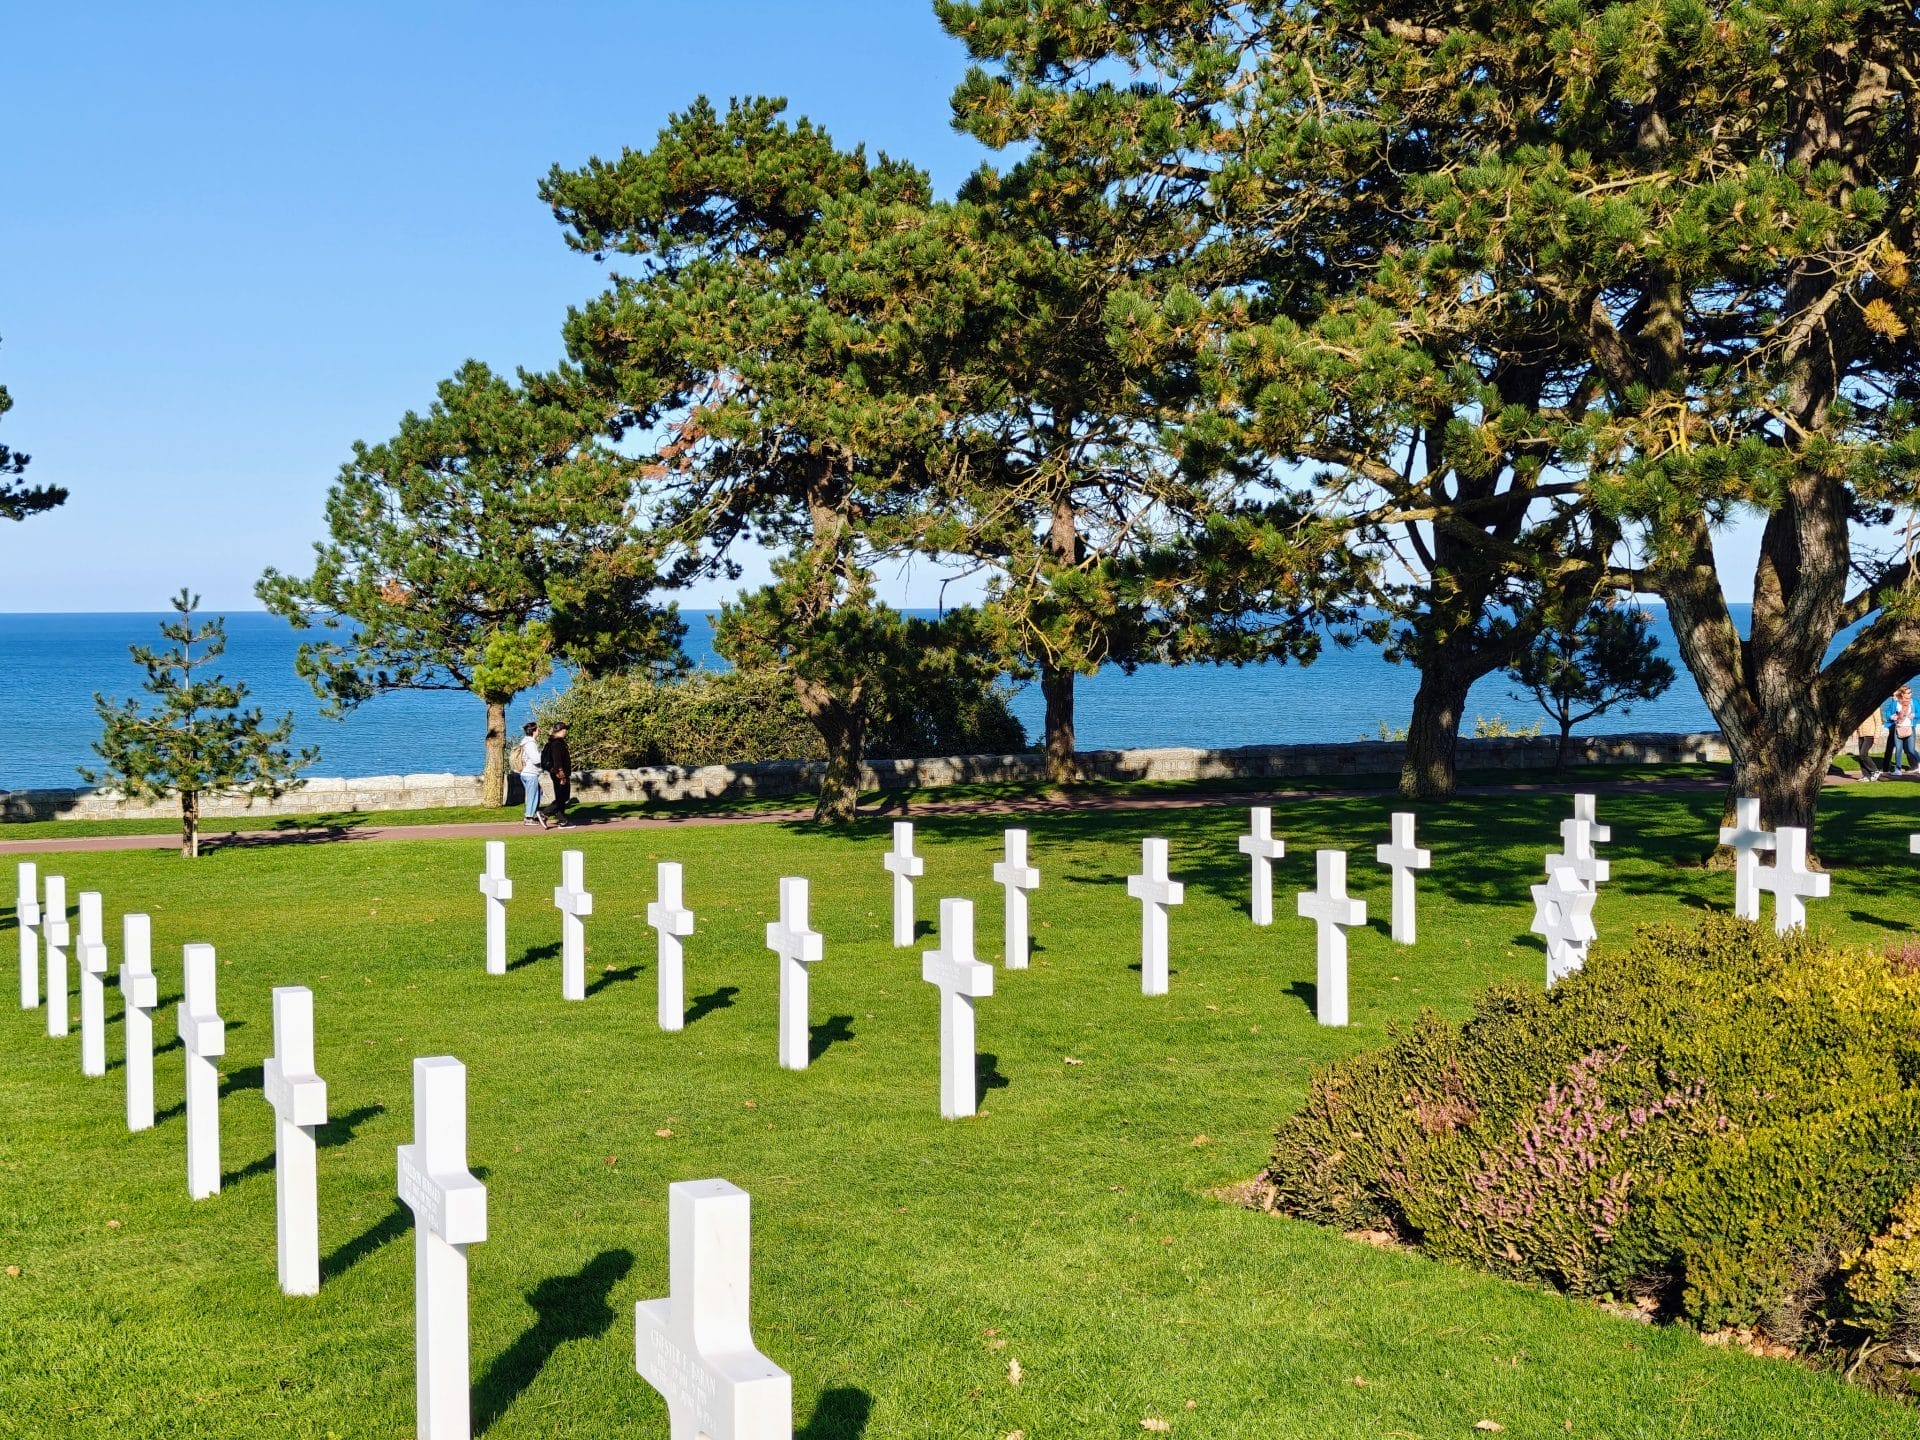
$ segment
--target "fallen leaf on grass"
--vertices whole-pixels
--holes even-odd
[[[1168,1432],[1172,1428],[1170,1422],[1156,1417],[1145,1417],[1140,1422],[1140,1427],[1144,1430],[1155,1432]]]
[[[1016,1430],[1009,1433],[1004,1440],[1025,1440],[1025,1432],[1022,1430]]]
[[[1210,1143],[1210,1138],[1203,1133],[1196,1136],[1190,1143],[1192,1148],[1200,1148]]]
[[[1063,1058],[1065,1064],[1071,1066],[1079,1066],[1084,1064],[1083,1060],[1071,1056],[1067,1056]]]
[[[1343,1238],[1379,1248],[1388,1249],[1398,1248],[1398,1240],[1392,1233],[1384,1230],[1362,1228],[1344,1232]]]
[[[1198,1404],[1197,1400],[1189,1398],[1185,1403],[1186,1410],[1193,1410],[1197,1408]]]
[[[122,1222],[117,1219],[111,1219],[106,1222],[106,1227],[110,1229],[117,1229],[122,1228]]]
[[[1010,1384],[1017,1387],[1021,1384],[1023,1373],[1020,1363],[1016,1357],[1009,1360],[1008,1371],[1008,1379]]]
[[[1490,1419],[1483,1419],[1476,1422],[1472,1428],[1477,1431],[1492,1432],[1503,1432],[1505,1427],[1499,1423]]]
[[[674,1133],[670,1128],[659,1128],[654,1133],[657,1138],[671,1138]]]
[[[21,1268],[17,1265],[9,1265],[6,1269],[6,1273],[9,1278],[18,1278],[21,1274]]]
[[[757,1102],[751,1099],[743,1101],[743,1108],[752,1109],[757,1108]]]
[[[1364,1387],[1367,1383],[1364,1377],[1355,1375],[1352,1379],[1352,1384],[1356,1387]]]

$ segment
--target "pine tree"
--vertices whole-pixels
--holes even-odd
[[[1583,605],[1566,606],[1548,617],[1539,638],[1508,667],[1508,674],[1537,700],[1559,729],[1556,769],[1565,769],[1573,727],[1617,708],[1629,714],[1634,703],[1656,698],[1670,687],[1676,675],[1671,664],[1661,657],[1646,612],[1632,606],[1596,601]]]
[[[441,387],[427,415],[405,415],[394,438],[377,446],[358,445],[327,498],[328,541],[316,545],[314,570],[304,579],[268,570],[256,590],[268,609],[322,636],[301,646],[297,665],[334,714],[393,690],[444,689],[472,692],[487,706],[482,794],[499,799],[505,792],[507,707],[517,695],[548,677],[557,659],[591,670],[642,662],[674,664],[683,627],[672,612],[654,606],[658,557],[638,525],[630,467],[598,439],[599,416],[581,402],[573,376],[522,376],[518,385],[471,361]]]
[[[29,486],[21,480],[30,461],[30,456],[12,449],[4,443],[0,443],[0,518],[17,521],[58,506],[68,498],[68,492],[59,486]],[[0,417],[12,409],[14,403],[4,386],[0,386]]]
[[[182,858],[198,858],[200,801],[207,794],[243,794],[250,797],[274,797],[302,783],[296,776],[319,757],[316,748],[291,751],[292,714],[269,726],[258,708],[243,708],[249,692],[245,684],[204,673],[225,651],[225,622],[219,617],[196,625],[197,598],[183,589],[171,602],[178,619],[161,623],[161,634],[172,648],[130,647],[134,660],[147,671],[142,688],[158,702],[149,710],[134,698],[114,702],[96,693],[94,705],[102,723],[102,736],[92,747],[103,763],[101,770],[79,768],[88,784],[108,784],[130,798],[177,796],[182,816]]]
[[[1120,6],[986,0],[939,9],[982,62],[955,102],[974,124],[1073,158],[1137,204],[1208,214],[1208,282],[1195,288],[1218,325],[1208,424],[1232,442],[1324,466],[1322,492],[1363,544],[1398,547],[1402,648],[1424,667],[1405,781],[1412,789],[1448,789],[1459,702],[1471,678],[1516,656],[1538,618],[1515,603],[1533,586],[1566,594],[1632,589],[1664,598],[1684,658],[1733,753],[1735,792],[1759,795],[1771,824],[1811,825],[1827,759],[1882,695],[1920,667],[1920,574],[1902,547],[1872,547],[1865,528],[1914,503],[1920,480],[1912,401],[1920,375],[1920,293],[1913,279],[1918,23],[1898,5],[1760,7],[1715,3],[1400,5],[1223,0]],[[1741,515],[1762,523],[1750,634],[1739,633],[1712,540]]]

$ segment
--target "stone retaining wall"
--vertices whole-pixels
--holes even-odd
[[[1167,781],[1325,777],[1397,772],[1403,747],[1395,743],[1361,741],[1326,744],[1252,746],[1222,749],[1174,748],[1082,752],[1078,759],[1088,779]],[[821,762],[777,761],[729,766],[675,767],[581,772],[574,792],[579,802],[706,800],[782,797],[814,793],[824,766]],[[478,806],[484,803],[478,776],[419,774],[345,779],[317,778],[273,801],[205,796],[201,812],[207,817],[321,814]],[[1031,783],[1045,780],[1043,756],[1031,753],[874,761],[865,768],[864,789],[891,790],[982,783]],[[1730,756],[1717,732],[1687,734],[1629,734],[1575,738],[1572,759],[1581,764],[1725,763]],[[73,789],[0,792],[0,820],[173,818],[176,805],[125,801],[114,792]],[[1557,743],[1552,737],[1460,740],[1458,758],[1461,769],[1520,769],[1552,766]],[[509,804],[520,804],[521,786],[516,776],[509,781]]]

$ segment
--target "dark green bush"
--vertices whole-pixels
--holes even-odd
[[[1279,1129],[1268,1177],[1281,1209],[1342,1227],[1388,1228],[1433,1253],[1579,1293],[1646,1296],[1708,1329],[1745,1325],[1809,1349],[1897,1334],[1920,1342],[1920,975],[1894,959],[1797,935],[1783,941],[1756,926],[1722,916],[1694,928],[1655,928],[1625,946],[1597,948],[1586,968],[1546,993],[1516,988],[1489,991],[1463,1026],[1428,1016],[1381,1048],[1318,1073],[1305,1106]]]
[[[537,708],[543,726],[565,720],[575,764],[582,769],[677,765],[732,764],[781,759],[823,759],[826,752],[818,734],[801,710],[789,680],[771,670],[697,671],[663,680],[643,672],[576,678],[566,691]],[[869,724],[867,754],[875,758],[966,753],[1009,753],[1026,749],[1024,729],[1008,708],[1009,691],[1004,685],[983,686],[954,681],[926,685]]]

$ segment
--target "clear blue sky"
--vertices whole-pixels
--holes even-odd
[[[16,400],[0,437],[35,456],[31,478],[71,488],[67,506],[21,525],[0,525],[0,611],[157,610],[184,583],[217,609],[257,609],[251,586],[266,565],[301,571],[321,530],[323,495],[355,439],[382,439],[469,355],[506,369],[555,363],[565,308],[599,290],[597,268],[567,250],[535,187],[549,167],[650,144],[666,117],[698,96],[781,95],[836,136],[915,161],[948,193],[987,154],[951,129],[947,97],[964,70],[964,51],[940,31],[925,0],[628,0],[628,4],[362,4],[343,5],[16,5],[6,19],[6,114],[0,152],[0,379]],[[926,571],[886,581],[899,603],[934,604],[939,576]],[[1746,597],[1754,529],[1730,536],[1734,594]],[[719,598],[710,588],[685,597],[696,608]]]
[[[33,455],[30,478],[71,488],[65,508],[0,531],[0,611],[155,610],[184,583],[221,609],[257,608],[251,586],[265,565],[302,568],[320,531],[324,493],[355,438],[381,439],[468,355],[507,369],[555,363],[565,307],[598,291],[597,268],[567,250],[535,187],[549,167],[649,145],[668,115],[698,96],[783,95],[837,138],[914,160],[948,193],[986,154],[950,128],[948,98],[965,62],[921,0],[628,0],[628,4],[18,5],[5,22],[6,112],[0,171],[0,379],[16,400],[0,437]]]

